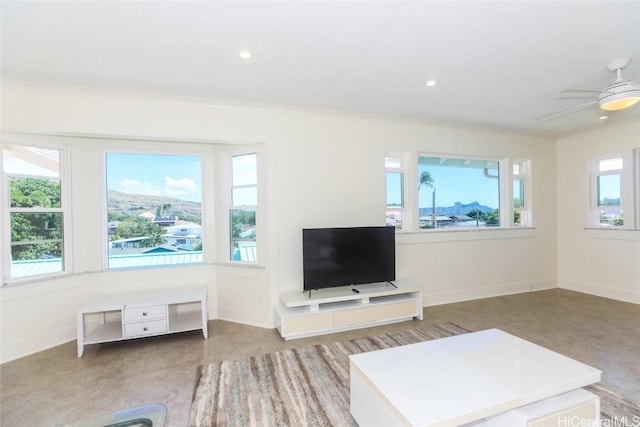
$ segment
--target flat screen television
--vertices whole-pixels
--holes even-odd
[[[320,228],[303,229],[303,276],[304,290],[309,291],[323,288],[382,282],[392,282],[395,278],[395,228],[387,226],[374,226],[370,227]]]

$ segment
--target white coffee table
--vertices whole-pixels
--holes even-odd
[[[350,356],[351,394],[350,410],[353,416],[360,426],[378,425],[445,426],[456,426],[484,419],[551,398],[559,400],[557,396],[600,381],[601,371],[497,329],[482,331],[354,355]]]

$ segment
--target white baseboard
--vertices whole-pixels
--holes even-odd
[[[4,339],[2,343],[1,358],[0,363],[4,363],[61,345],[76,340],[76,325],[75,323],[66,327],[52,331],[47,330],[45,334],[34,336],[30,336],[25,339],[8,342]],[[74,346],[71,350],[70,356],[76,356],[76,349]]]
[[[423,285],[423,304],[425,307],[466,301],[521,293],[557,288],[556,282],[552,280],[544,280],[546,281],[523,282],[501,284],[490,286],[463,289],[444,292],[430,292],[428,285]]]
[[[566,280],[562,280],[559,284],[559,288],[570,290],[625,302],[640,304],[640,286],[633,290],[612,288],[601,284]]]

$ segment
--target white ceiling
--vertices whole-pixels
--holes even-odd
[[[479,126],[549,135],[558,135],[605,124],[595,107],[540,124],[533,118],[584,102],[586,98],[558,99],[558,91],[571,88],[604,89],[616,76],[605,68],[608,61],[628,55],[634,59],[623,75],[630,80],[640,78],[640,1],[347,1],[226,1],[115,1],[35,2],[2,0],[2,78],[183,96],[391,116],[434,122]],[[639,106],[607,122],[640,116]],[[239,58],[240,49],[249,49],[254,55],[250,61]],[[439,84],[428,89],[424,82],[435,78]]]

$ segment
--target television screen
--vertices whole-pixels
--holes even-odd
[[[303,279],[305,291],[331,287],[370,283],[395,281],[395,227],[380,226],[375,227],[326,228],[303,229]]]

